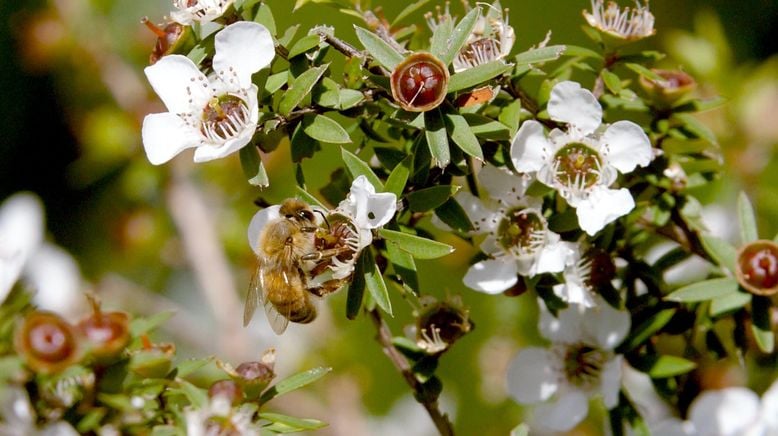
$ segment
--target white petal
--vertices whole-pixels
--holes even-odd
[[[44,228],[43,206],[38,198],[30,193],[21,193],[11,196],[0,205],[0,304],[4,301],[11,288],[18,279],[25,265],[41,243],[43,238]]]
[[[590,308],[595,306],[595,303],[589,290],[574,281],[569,281],[563,284],[558,284],[553,286],[553,292],[561,299],[567,303],[579,305],[585,308]]]
[[[571,251],[567,243],[560,241],[558,235],[548,230],[549,235],[548,238],[557,242],[548,242],[540,251],[537,255],[537,259],[534,267],[531,272],[532,275],[546,273],[554,273],[563,271],[565,267],[565,262]]]
[[[629,331],[631,324],[631,319],[628,311],[617,310],[604,301],[600,299],[595,307],[587,310],[583,316],[583,326],[584,330],[601,348],[611,350],[620,344],[626,336]]]
[[[237,137],[227,140],[222,146],[203,145],[196,148],[193,158],[194,162],[200,163],[222,158],[227,156],[239,150],[249,144],[255,131],[255,125],[249,124]]]
[[[483,293],[492,294],[498,294],[508,289],[517,283],[518,279],[515,263],[511,261],[505,262],[501,260],[494,259],[490,259],[476,263],[469,268],[463,279],[464,284],[470,288]]]
[[[588,235],[593,236],[609,223],[630,212],[635,206],[634,200],[629,191],[625,188],[615,190],[602,187],[597,187],[591,191],[589,196],[585,199],[578,202],[576,208],[579,225]]]
[[[534,404],[548,400],[558,389],[558,375],[554,370],[554,355],[544,348],[534,347],[529,347],[521,350],[511,362],[507,373],[507,392],[518,402],[524,404]]]
[[[572,304],[565,309],[559,311],[557,317],[550,313],[543,302],[540,301],[539,331],[542,335],[553,342],[570,344],[579,342],[583,337],[583,332],[581,328],[582,322],[582,307]]]
[[[691,436],[700,434],[695,429],[692,423],[687,421],[682,421],[674,416],[663,420],[654,425],[649,422],[649,426],[650,434],[654,435],[671,436]]]
[[[543,126],[538,122],[533,120],[528,120],[523,123],[512,142],[510,153],[513,164],[517,171],[522,172],[530,172],[537,171],[545,165],[548,157],[552,152],[552,146],[546,138],[543,130]]]
[[[619,393],[621,388],[622,368],[622,364],[623,356],[618,355],[604,364],[600,374],[600,393],[602,396],[605,407],[611,409],[618,404]]]
[[[523,196],[527,188],[528,184],[524,177],[519,176],[501,168],[486,163],[477,176],[478,179],[491,197],[496,199],[509,197],[516,199]]]
[[[248,227],[248,241],[253,251],[257,254],[259,254],[259,237],[263,228],[270,221],[280,218],[280,205],[274,205],[259,211],[253,216]]]
[[[533,411],[533,422],[538,427],[549,430],[561,432],[566,432],[570,430],[582,421],[588,415],[588,398],[581,391],[573,390],[562,395],[554,402],[539,405]]]
[[[78,265],[71,255],[61,248],[47,243],[41,246],[30,259],[25,269],[25,277],[34,292],[33,300],[39,308],[55,312],[69,319],[75,319],[82,314],[86,301],[81,290],[81,277]]]
[[[222,72],[226,75],[234,71],[242,88],[246,88],[251,85],[251,75],[270,64],[275,56],[275,50],[273,38],[266,27],[257,23],[246,21],[239,21],[226,27],[215,36],[215,54],[213,60],[214,71],[222,77]]]
[[[710,435],[733,436],[739,434],[755,421],[759,405],[759,397],[749,389],[738,387],[733,387],[714,391],[708,391],[704,392],[692,402],[689,413],[689,420],[693,423],[696,430],[702,435]]]
[[[472,224],[475,230],[474,233],[484,233],[488,232],[493,228],[494,224],[491,220],[493,213],[480,199],[469,192],[465,191],[459,191],[454,196],[455,200],[461,205]]]
[[[392,193],[376,193],[375,188],[368,180],[365,176],[359,176],[353,182],[349,193],[346,199],[339,204],[338,209],[343,213],[351,216],[360,228],[367,229],[377,228],[387,223],[394,215],[396,211],[396,196]]]
[[[607,163],[619,170],[622,173],[628,173],[634,170],[636,166],[645,167],[652,161],[653,155],[651,144],[649,139],[641,127],[630,121],[618,121],[607,128],[600,141],[603,146],[601,150],[606,159]]]
[[[171,113],[186,113],[191,112],[195,109],[202,108],[211,96],[208,80],[189,58],[180,55],[165,56],[153,65],[146,67],[144,71],[152,87]]]
[[[149,114],[144,119],[142,129],[142,137],[144,149],[150,162],[155,165],[159,165],[168,161],[185,149],[195,147],[200,143],[201,137],[197,131],[190,126],[180,117],[170,112],[165,113]]]
[[[773,383],[768,390],[763,393],[761,404],[762,404],[761,413],[763,421],[776,433],[778,433],[778,382],[773,382]]]
[[[559,83],[552,88],[550,98],[547,106],[547,110],[551,118],[557,121],[568,123],[571,127],[582,135],[586,135],[592,133],[601,124],[602,116],[602,108],[593,94],[589,91],[581,87],[579,83],[570,81],[565,81]]]
[[[38,434],[40,436],[78,436],[79,434],[68,422],[64,421],[56,421],[58,422],[51,423],[42,428]]]

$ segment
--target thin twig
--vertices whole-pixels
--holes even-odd
[[[363,65],[366,64],[368,57],[365,53],[358,50],[354,47],[346,42],[322,30],[316,30],[317,34],[327,42],[331,46],[341,53],[348,57],[356,57],[363,60]],[[380,74],[388,77],[392,74],[382,66],[379,69]]]
[[[437,400],[432,401],[424,399],[424,395],[419,395],[424,391],[421,383],[413,374],[410,363],[394,346],[392,342],[392,334],[388,326],[377,309],[367,312],[377,329],[377,334],[376,338],[383,348],[384,352],[392,363],[401,374],[407,383],[413,390],[416,398],[424,407],[433,421],[437,429],[442,436],[454,436],[453,426],[447,415],[441,412]]]

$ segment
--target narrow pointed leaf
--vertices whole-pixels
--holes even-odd
[[[450,78],[447,90],[448,94],[458,91],[476,86],[502,74],[511,69],[512,65],[506,64],[502,61],[496,60],[466,70],[459,73],[453,74]]]
[[[640,345],[660,330],[670,321],[677,311],[675,308],[668,308],[660,311],[641,323],[633,329],[623,343],[619,348],[620,351],[629,351]]]
[[[752,330],[755,339],[760,350],[765,353],[771,353],[774,349],[774,334],[772,330],[770,310],[771,302],[768,297],[754,296],[752,299]]]
[[[331,371],[331,368],[325,367],[317,367],[304,372],[293,375],[277,383],[263,393],[260,399],[260,403],[264,403],[275,397],[289,392],[298,389],[316,381]]]
[[[347,294],[346,313],[347,318],[351,320],[355,319],[358,315],[362,305],[366,285],[365,280],[365,256],[361,256],[357,260],[354,269],[351,282],[348,286]]]
[[[568,46],[562,45],[553,45],[544,47],[531,49],[516,55],[515,60],[517,66],[527,65],[552,61],[560,58],[565,52]]]
[[[279,424],[286,431],[293,431],[316,430],[327,426],[327,423],[315,419],[303,418],[298,418],[280,414],[264,412],[259,414],[259,418],[268,420],[275,424]],[[271,428],[269,426],[266,430]]]
[[[452,62],[466,42],[467,38],[472,34],[481,12],[480,7],[475,7],[456,25],[448,39],[447,47],[440,57],[444,64],[448,65]]]
[[[420,9],[427,4],[430,0],[421,0],[417,1],[411,2],[395,17],[390,26],[393,27],[407,17]]]
[[[308,136],[321,142],[339,144],[350,143],[352,142],[346,130],[336,121],[326,116],[318,114],[310,117],[306,116],[303,121],[303,130]]]
[[[289,50],[288,58],[290,59],[296,56],[304,53],[318,46],[321,40],[320,36],[316,34],[311,34],[313,35],[308,35],[298,40]]]
[[[296,190],[297,197],[303,200],[312,206],[316,206],[320,207],[324,209],[328,209],[324,204],[315,197],[302,188],[297,185]]]
[[[453,21],[449,18],[444,18],[438,25],[434,31],[431,40],[430,47],[430,51],[435,57],[442,58],[448,47],[449,38],[453,31]]]
[[[424,115],[425,127],[425,135],[430,152],[432,157],[432,161],[434,165],[440,168],[446,167],[450,162],[450,153],[448,141],[448,136],[442,119],[438,110],[426,112]]]
[[[391,316],[393,316],[392,307],[387,288],[380,270],[376,264],[373,256],[371,250],[364,250],[363,255],[365,258],[365,274],[364,274],[366,289],[378,307]]]
[[[447,244],[402,232],[385,229],[380,229],[378,234],[382,237],[389,243],[396,244],[402,250],[407,252],[417,259],[433,259],[445,256],[453,252],[454,248]]]
[[[647,373],[651,378],[665,378],[674,376],[684,374],[696,368],[697,364],[681,357],[669,355],[664,355],[660,356],[652,356],[643,358],[641,361],[635,362],[635,367],[640,370]]]
[[[728,277],[708,280],[692,284],[681,288],[673,292],[665,297],[666,300],[681,302],[696,302],[705,301],[720,297],[737,292],[738,292],[738,283],[736,279]]]
[[[327,69],[328,63],[319,67],[313,68],[304,72],[297,77],[283,96],[279,104],[278,112],[283,115],[287,115],[304,100],[307,95],[309,95],[314,86],[319,80]]]
[[[758,239],[758,234],[753,207],[749,199],[745,193],[741,192],[738,199],[738,214],[740,227],[741,243],[746,244],[754,241]]]
[[[175,311],[164,311],[145,318],[147,317],[133,319],[130,323],[130,331],[133,337],[139,336],[149,332],[157,328],[163,324],[173,316],[175,315]]]
[[[744,292],[734,292],[736,293],[727,294],[712,300],[709,309],[709,314],[713,317],[741,308],[751,302],[752,298],[751,294]]]
[[[714,236],[702,235],[701,240],[702,244],[706,251],[719,265],[728,269],[729,271],[734,273],[736,269],[737,250],[727,242]]]
[[[398,244],[392,243],[388,243],[386,246],[386,256],[392,264],[394,271],[401,281],[411,289],[414,293],[418,293],[419,287],[417,271],[416,265],[413,256],[409,253],[399,248]]]
[[[462,207],[454,198],[450,198],[442,205],[435,209],[436,216],[444,223],[453,229],[462,232],[469,232],[475,229],[465,211]]]
[[[625,66],[635,72],[642,76],[655,82],[663,82],[665,79],[656,73],[645,67],[639,64],[633,63],[627,63]]]
[[[458,147],[464,152],[480,160],[483,160],[483,154],[480,143],[465,119],[463,116],[456,114],[446,114],[445,116],[451,138]]]
[[[455,194],[461,188],[456,185],[438,185],[411,192],[405,197],[408,199],[410,209],[415,212],[425,212],[440,206]]]
[[[354,179],[363,174],[375,188],[377,192],[381,192],[385,189],[381,181],[375,174],[366,162],[362,161],[359,157],[342,147],[341,155],[348,171]]]
[[[407,156],[400,162],[394,168],[387,179],[385,186],[386,192],[394,193],[397,197],[401,197],[408,180],[410,174],[413,156]]]
[[[355,26],[356,36],[371,56],[383,66],[391,72],[405,57],[398,52],[390,45],[375,34],[358,26]]]
[[[241,148],[239,153],[241,165],[245,175],[247,177],[249,184],[263,188],[269,186],[269,179],[258,151],[253,145],[249,144],[248,146]]]

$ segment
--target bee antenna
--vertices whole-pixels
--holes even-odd
[[[324,212],[318,209],[314,209],[314,212],[320,214],[325,222],[329,232],[330,229],[331,231],[331,227],[329,222]]]

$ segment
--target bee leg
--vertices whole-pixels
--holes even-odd
[[[305,233],[315,233],[318,229],[317,227],[309,226],[304,226],[300,228],[300,232],[301,231]]]
[[[337,247],[339,248],[334,248],[322,250],[306,254],[300,257],[301,260],[306,261],[315,261],[334,257],[352,250],[348,247]]]
[[[312,288],[308,288],[309,292],[319,297],[323,297],[335,292],[340,289],[343,284],[343,280],[330,280],[321,284],[321,286]]]

